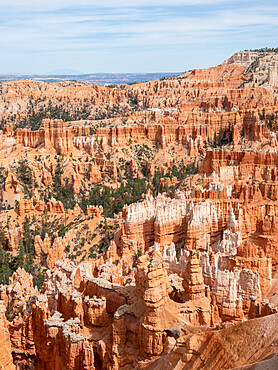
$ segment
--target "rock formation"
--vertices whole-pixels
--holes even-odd
[[[11,352],[11,345],[7,322],[5,315],[6,310],[4,302],[0,301],[0,344],[1,348],[0,355],[0,365],[2,369],[12,370],[15,369]]]
[[[192,250],[190,255],[188,259],[183,278],[183,285],[185,292],[185,300],[193,300],[200,299],[205,297],[205,286],[203,280],[202,272],[199,261],[196,256],[196,251]]]
[[[73,82],[45,83],[34,81],[3,82],[1,86],[0,117],[6,124],[0,134],[0,280],[5,283],[0,286],[0,368],[75,369],[162,369],[229,369],[274,360],[278,353],[275,335],[278,307],[277,245],[278,195],[278,144],[277,53],[268,50],[237,53],[218,66],[207,69],[193,70],[176,77],[115,88],[95,86]],[[46,112],[39,128],[28,121],[30,113]],[[87,119],[65,122],[60,119],[53,119],[53,109],[67,117],[82,117]],[[24,119],[26,128],[14,128],[22,125]]]

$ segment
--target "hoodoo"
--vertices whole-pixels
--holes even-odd
[[[216,67],[190,71],[178,76],[159,80],[120,86],[102,87],[75,82],[6,81],[1,83],[0,114],[2,121],[0,138],[0,369],[123,369],[205,369],[212,370],[277,368],[278,360],[278,236],[278,61],[276,49],[239,52]]]

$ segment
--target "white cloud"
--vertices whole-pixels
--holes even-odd
[[[168,47],[175,51],[165,57],[172,61],[186,45],[202,49],[204,45],[209,45],[213,48],[222,43],[234,41],[235,46],[245,41],[249,43],[253,40],[264,40],[262,35],[267,34],[266,43],[269,39],[274,43],[278,25],[278,6],[270,4],[262,5],[258,0],[237,2],[237,6],[224,7],[223,2],[231,4],[234,0],[229,1],[219,0],[168,0],[134,1],[104,0],[100,2],[85,0],[76,1],[66,0],[51,1],[15,0],[9,0],[9,6],[14,5],[13,11],[3,9],[0,15],[0,47],[3,55],[9,55],[15,64],[20,65],[20,61],[29,59],[31,64],[34,58],[46,64],[49,59],[55,64],[55,52],[57,56],[57,63],[69,63],[62,55],[68,58],[75,58],[75,55],[82,55],[83,58],[101,55],[100,59],[105,57],[113,49],[126,56],[137,50],[141,60],[145,60],[145,55],[154,55],[154,48],[158,54]],[[194,4],[196,6],[182,12],[166,6]],[[3,57],[0,63],[0,68],[4,66],[9,67],[9,63]],[[147,5],[159,5],[155,9],[143,7]],[[223,5],[209,7],[199,5],[218,4]],[[107,9],[96,9],[99,4]],[[66,5],[67,9],[56,11]],[[88,9],[81,8],[88,5]],[[73,68],[79,69],[77,65]]]
[[[50,1],[42,0],[8,0],[8,6],[11,7],[23,8],[25,7],[32,8],[36,10],[40,9],[41,10],[58,9],[74,7],[83,8],[81,7],[100,8],[120,8],[147,7],[156,6],[160,7],[169,6],[169,7],[176,6],[190,6],[219,4],[228,3],[237,2],[241,0],[102,0],[101,2],[98,0],[55,0],[57,1],[49,0]],[[0,0],[0,5],[7,6],[7,0]]]
[[[163,17],[163,12],[157,20],[145,17],[143,13],[137,12],[133,15],[127,12],[98,15],[67,15],[61,19],[60,15],[53,14],[47,17],[41,15],[36,18],[31,17],[19,22],[20,32],[10,24],[8,33],[6,27],[0,27],[0,45],[16,45],[20,48],[36,48],[40,50],[47,50],[66,49],[77,45],[85,47],[111,47],[146,46],[168,44],[183,44],[206,40],[208,36],[222,35],[229,31],[242,32],[241,26],[245,28],[245,32],[248,27],[263,25],[272,26],[278,26],[278,19],[275,12],[266,14],[259,13],[254,9],[247,14],[239,13],[235,11],[220,11],[203,16],[175,16]]]

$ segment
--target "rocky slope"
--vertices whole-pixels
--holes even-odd
[[[3,124],[0,139],[0,290],[1,309],[0,324],[0,364],[3,368],[38,369],[149,369],[208,369],[257,368],[267,363],[275,367],[277,353],[278,269],[277,251],[278,187],[277,179],[278,145],[277,54],[269,52],[239,52],[218,66],[203,70],[194,70],[177,77],[115,88],[100,87],[71,82],[47,83],[27,81],[1,83],[0,113]]]

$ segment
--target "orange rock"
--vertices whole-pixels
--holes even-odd
[[[92,263],[84,262],[78,265],[63,259],[82,229],[78,223],[70,223],[75,218],[86,222],[91,230],[102,231],[99,222],[103,211],[101,207],[89,206],[84,217],[78,205],[66,212],[61,202],[51,199],[46,206],[42,200],[34,206],[33,200],[25,200],[19,179],[8,166],[3,185],[3,204],[14,207],[18,200],[17,215],[13,209],[2,214],[1,223],[10,227],[3,232],[2,247],[15,255],[22,233],[20,223],[25,215],[41,216],[47,211],[52,222],[59,215],[69,219],[69,230],[63,238],[54,233],[52,238],[35,236],[35,263],[42,263],[49,268],[40,294],[32,286],[32,278],[21,268],[12,275],[8,286],[0,286],[0,296],[14,320],[8,324],[14,359],[20,367],[61,369],[106,368],[111,369],[156,367],[161,368],[234,368],[276,353],[272,323],[278,310],[276,271],[277,267],[278,166],[277,147],[278,143],[277,88],[277,58],[273,53],[241,52],[216,67],[188,72],[178,77],[114,88],[100,87],[73,82],[45,83],[34,81],[3,82],[0,100],[1,119],[16,123],[27,116],[29,101],[33,104],[35,113],[50,102],[62,108],[66,103],[69,114],[85,109],[90,117],[114,114],[118,117],[110,119],[69,122],[46,119],[38,130],[4,128],[0,136],[0,156],[4,166],[25,157],[32,162],[32,172],[38,186],[50,191],[55,169],[55,152],[64,156],[61,186],[66,183],[77,201],[81,190],[87,196],[91,183],[109,183],[116,188],[119,174],[123,176],[124,171],[119,164],[123,157],[130,175],[141,177],[142,158],[133,156],[139,147],[155,148],[155,159],[144,154],[146,172],[153,176],[157,168],[172,168],[176,160],[191,164],[203,158],[199,173],[189,176],[180,185],[177,176],[161,180],[161,184],[186,188],[171,195],[162,194],[153,199],[151,188],[138,202],[125,207],[116,219],[121,225],[103,256],[96,253]],[[267,315],[267,319],[250,323],[240,321]],[[3,350],[3,363],[9,365],[10,351]],[[44,191],[35,188],[34,199],[42,199]],[[2,340],[0,323],[0,344],[7,349],[10,345]],[[262,338],[260,325],[268,328]],[[111,205],[118,201],[112,197],[108,200]],[[253,354],[247,355],[251,342]],[[223,331],[219,328],[238,324]],[[219,146],[222,139],[223,148],[207,149]],[[102,235],[96,235],[96,244]]]
[[[87,207],[86,213],[88,216],[91,215],[96,215],[94,216],[98,217],[102,214],[103,210],[101,206],[100,207],[96,206],[91,206],[91,205]]]
[[[174,325],[177,320],[178,309],[173,301],[170,300],[169,295],[170,287],[166,277],[161,254],[158,250],[154,250],[149,261],[146,256],[140,257],[135,278],[136,278],[136,288],[139,295],[143,297],[145,308],[145,313],[141,322],[139,333],[142,353],[148,355],[148,356],[159,355],[163,352],[165,339],[166,339],[165,330],[169,329]]]
[[[47,211],[51,213],[63,214],[65,213],[63,205],[61,201],[58,201],[53,198],[47,203]]]
[[[156,366],[163,368],[166,366],[170,369],[180,368],[185,369],[198,369],[203,368],[221,370],[219,369],[238,368],[243,366],[252,364],[265,359],[266,355],[271,358],[276,355],[276,346],[272,338],[276,330],[278,314],[274,314],[266,317],[255,319],[232,326],[225,329],[214,331],[206,331],[199,333],[180,336],[177,341],[175,346],[167,356],[162,356],[161,360],[156,362]],[[264,360],[261,365],[259,362],[258,366],[264,366]],[[275,369],[276,362],[273,363]]]
[[[33,200],[23,199],[19,201],[17,210],[19,215],[20,216],[24,216],[30,213],[31,212],[33,212],[35,208],[33,204]]]
[[[90,298],[88,296],[84,298],[85,308],[84,312],[85,316],[85,321],[87,326],[105,326],[107,325],[109,320],[108,315],[106,311],[106,301],[105,297],[99,298],[96,297]]]
[[[8,330],[8,326],[7,321],[5,315],[6,308],[2,301],[0,301],[0,349],[1,347],[0,356],[0,367],[3,369],[11,370],[15,369],[15,365],[13,363],[13,359],[12,355],[10,338]]]
[[[192,250],[190,253],[189,257],[183,277],[184,277],[183,281],[183,285],[185,292],[185,300],[194,300],[199,299],[205,297],[205,287],[203,279],[202,272],[200,265],[200,261],[198,259],[196,255],[196,251]]]

